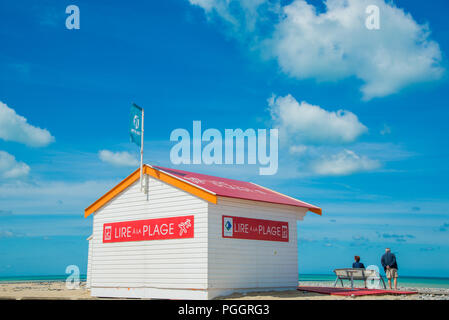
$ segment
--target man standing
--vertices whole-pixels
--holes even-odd
[[[398,268],[395,255],[391,252],[390,248],[386,248],[385,253],[382,257],[381,259],[381,263],[383,267],[387,277],[390,289],[392,289],[391,278],[394,278],[394,289],[397,290],[397,283],[398,271],[397,273]]]

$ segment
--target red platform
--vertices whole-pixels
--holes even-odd
[[[340,296],[353,296],[376,295],[380,295],[393,294],[397,295],[414,294],[418,293],[415,291],[406,291],[394,290],[374,289],[356,288],[354,289],[348,288],[328,287],[298,286],[297,290],[302,291],[312,292],[316,293],[333,295]]]

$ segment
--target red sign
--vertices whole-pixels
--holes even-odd
[[[103,243],[135,241],[158,240],[193,238],[194,236],[194,215],[189,216],[185,216],[164,218],[141,220],[110,223],[105,223],[103,227]]]
[[[289,233],[288,222],[268,220],[257,219],[229,216],[222,216],[222,238],[235,238],[240,239],[261,240],[274,241],[289,242]]]

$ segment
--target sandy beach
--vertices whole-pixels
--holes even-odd
[[[334,296],[293,290],[289,291],[283,291],[255,292],[242,294],[238,293],[216,299],[233,300],[449,300],[449,289],[427,288],[411,288],[399,287],[403,290],[418,291],[418,294],[410,295],[384,295],[353,297],[348,297]],[[85,283],[82,282],[79,289],[70,290],[66,288],[65,282],[59,281],[37,281],[33,282],[16,282],[0,283],[0,299],[24,300],[33,299],[75,300],[84,300],[99,299],[90,296],[90,291],[85,287]],[[307,286],[322,286],[326,284],[318,282],[308,282]]]

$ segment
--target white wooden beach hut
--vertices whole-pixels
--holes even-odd
[[[321,214],[320,208],[252,183],[148,165],[144,165],[145,192],[141,192],[139,168],[85,210],[85,217],[93,215],[93,232],[90,240],[88,260],[88,282],[92,296],[104,297],[166,298],[171,299],[208,299],[236,292],[295,289],[298,283],[297,220],[302,220],[308,211]]]

